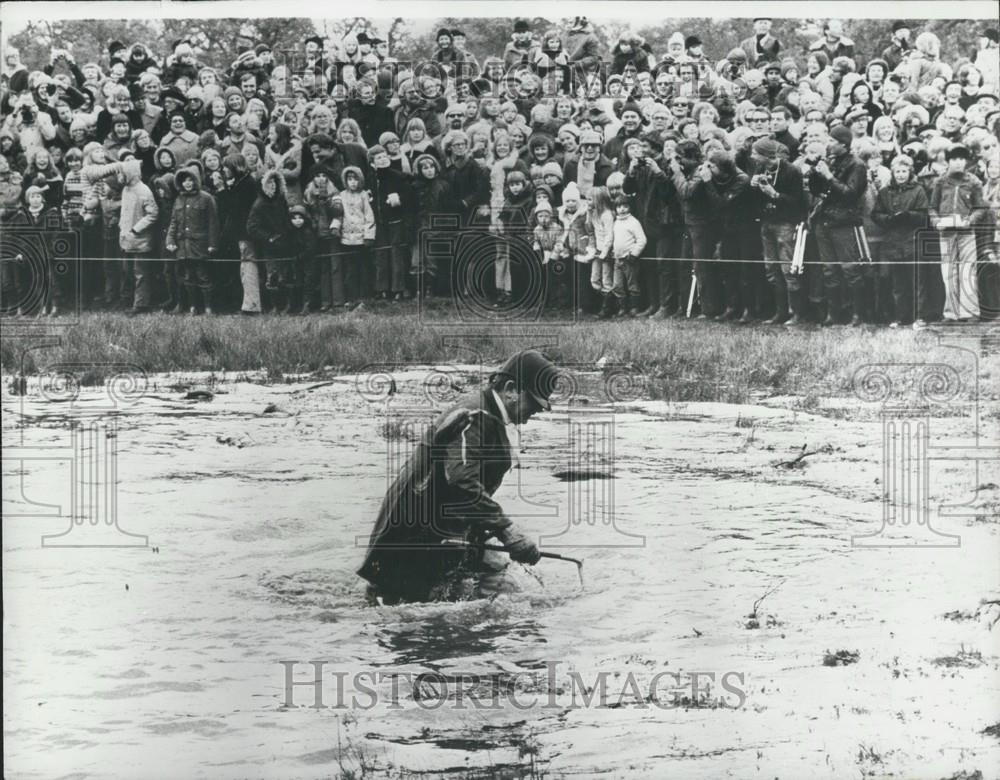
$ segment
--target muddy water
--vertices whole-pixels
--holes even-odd
[[[940,531],[961,535],[960,548],[852,547],[852,536],[876,533],[881,515],[881,424],[874,409],[821,416],[795,411],[787,401],[755,406],[652,403],[560,405],[522,429],[520,464],[496,496],[528,531],[548,537],[543,548],[586,559],[584,591],[571,564],[544,561],[532,571],[510,570],[522,592],[490,601],[367,609],[355,570],[391,470],[384,416],[424,404],[420,371],[397,376],[397,391],[388,402],[361,392],[351,376],[326,384],[222,384],[212,401],[187,400],[164,379],[139,400],[117,404],[117,519],[122,530],[148,536],[150,546],[108,547],[127,538],[104,526],[74,530],[84,547],[41,547],[41,535],[63,533],[68,523],[40,505],[70,505],[69,461],[52,459],[53,448],[69,444],[69,422],[95,420],[107,410],[101,391],[87,390],[69,403],[4,395],[4,773],[10,777],[331,777],[350,770],[380,777],[403,769],[461,775],[484,766],[511,777],[533,765],[550,776],[665,777],[947,777],[963,769],[998,776],[1000,739],[980,733],[1000,719],[1000,626],[979,599],[1000,593],[997,465],[942,460],[931,465],[930,503],[969,504],[969,515],[934,521]],[[613,453],[594,444],[585,467],[613,473],[614,479],[566,479],[574,460],[566,426],[585,410],[589,422],[613,422]],[[963,416],[934,419],[931,444],[971,442],[972,421]],[[313,687],[294,686],[288,708],[284,661],[295,661],[294,681],[311,681],[313,660],[324,660],[323,709],[313,708]],[[417,699],[405,676],[425,672],[470,676],[462,698],[438,680]],[[569,523],[571,490],[601,513]],[[14,446],[50,458],[24,462],[23,478],[10,463]],[[582,695],[603,673],[607,694],[584,707]],[[858,652],[856,664],[824,666],[824,653]],[[996,417],[981,422],[980,436],[997,441]],[[456,384],[470,390],[477,378],[463,375]],[[383,673],[374,686],[356,674]]]

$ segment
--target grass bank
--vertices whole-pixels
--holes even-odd
[[[651,396],[668,400],[743,402],[760,395],[834,396],[851,394],[855,372],[864,364],[940,362],[954,367],[969,387],[976,362],[940,342],[935,331],[836,328],[794,331],[764,326],[740,326],[693,321],[584,321],[570,326],[544,321],[529,326],[495,325],[471,327],[454,321],[428,325],[412,305],[383,312],[296,317],[184,316],[154,315],[131,317],[113,313],[85,314],[77,325],[51,328],[61,339],[59,345],[26,354],[25,374],[38,373],[54,363],[68,362],[97,366],[87,373],[86,382],[103,382],[102,364],[131,363],[150,373],[173,371],[264,371],[272,381],[281,381],[286,374],[357,371],[373,363],[499,363],[514,350],[530,346],[542,347],[560,362],[592,366],[603,356],[645,371]],[[997,336],[967,339],[978,355],[979,387],[988,387],[998,374]],[[8,376],[18,370],[24,339],[3,338],[0,362]]]

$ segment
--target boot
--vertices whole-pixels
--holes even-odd
[[[718,322],[730,321],[737,318],[738,314],[737,310],[732,306],[726,308],[723,312],[715,316],[713,319]]]
[[[859,284],[852,292],[853,315],[850,323],[852,327],[858,327],[864,324],[865,320],[865,302],[864,287]]]
[[[802,311],[802,296],[803,294],[801,290],[788,290],[788,299],[791,316],[785,323],[785,327],[793,328],[806,324],[801,315]]]
[[[737,323],[743,325],[750,324],[753,320],[753,316],[750,308],[748,307],[743,310],[743,311]]]
[[[618,309],[614,316],[618,319],[628,316],[628,297],[627,295],[616,301]]]
[[[202,293],[204,309],[204,314],[207,316],[213,316],[212,303],[212,290],[208,288],[203,288]]]
[[[822,324],[825,328],[839,324],[839,295],[828,291],[826,304],[827,306],[827,314]]]
[[[602,293],[602,304],[597,316],[598,319],[605,320],[611,318],[613,307],[613,297],[611,293]]]
[[[775,285],[772,290],[775,308],[775,312],[774,316],[767,320],[765,324],[774,325],[778,325],[783,323],[788,317],[788,302],[786,290]]]
[[[650,314],[648,318],[654,320],[666,320],[672,318],[673,312],[665,305],[660,307],[652,314]]]

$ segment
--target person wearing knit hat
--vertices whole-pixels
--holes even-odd
[[[509,73],[513,68],[530,62],[534,54],[535,45],[532,39],[531,27],[527,20],[519,18],[515,20],[510,38],[505,45],[502,57],[504,73]]]
[[[794,59],[790,58],[786,58],[781,61],[780,69],[781,77],[786,83],[794,86],[798,86],[799,76],[799,69]]]
[[[628,151],[633,147],[637,147],[641,150],[644,142],[642,138],[636,137],[632,138],[628,138],[621,146],[622,160],[622,165],[620,165],[620,169],[624,170],[627,166],[628,162],[631,158]]]
[[[552,200],[553,206],[558,207],[562,202],[562,196],[564,172],[562,166],[557,162],[553,160],[545,163],[541,167],[541,175],[543,184],[547,186],[552,190],[553,196]]]
[[[581,134],[581,130],[579,126],[571,122],[567,122],[559,127],[558,135],[562,135],[564,133],[569,133],[573,135],[575,139],[579,142]]]
[[[116,40],[109,43],[108,48],[109,57],[112,62],[119,61],[125,64],[125,52],[127,51],[127,47],[120,41]]]
[[[854,137],[850,129],[846,125],[840,124],[842,125],[837,125],[830,129],[829,134],[831,138],[845,146],[850,147]]]

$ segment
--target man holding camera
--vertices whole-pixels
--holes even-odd
[[[851,326],[861,325],[863,321],[864,299],[864,273],[859,263],[865,253],[862,224],[862,203],[868,182],[866,166],[849,151],[853,133],[846,127],[840,124],[830,131],[826,158],[818,158],[807,155],[806,161],[810,191],[819,198],[812,220],[823,270],[827,312],[823,325],[830,326],[839,323],[842,300],[841,296],[845,286],[851,295],[853,307]]]
[[[752,145],[753,173],[749,184],[760,215],[760,233],[764,256],[766,276],[774,297],[775,315],[769,324],[779,324],[788,312],[790,316],[785,322],[786,327],[794,327],[802,323],[803,307],[801,275],[793,272],[792,267],[797,225],[805,218],[806,198],[802,177],[798,170],[788,162],[781,144],[770,138],[761,138]]]

